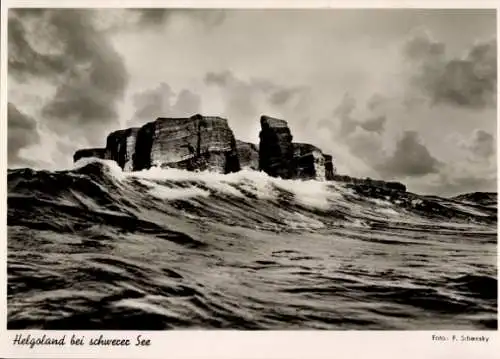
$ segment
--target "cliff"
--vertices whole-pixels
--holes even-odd
[[[224,173],[239,171],[240,168],[234,135],[228,125],[227,120],[219,117],[204,117],[200,115],[196,115],[189,118],[159,118],[155,121],[148,123],[139,129],[136,142],[134,164],[134,170],[146,169],[152,166],[177,168],[189,170],[206,170]]]
[[[255,170],[259,170],[259,152],[258,148],[255,144],[241,141],[236,139],[236,145],[240,164],[241,168],[247,168]]]
[[[294,155],[294,166],[295,170],[294,177],[301,179],[311,179],[326,180],[325,158],[321,150],[315,146],[305,143],[293,143]]]
[[[130,128],[128,129],[116,131],[108,135],[106,143],[106,159],[115,160],[124,171],[130,171],[134,170],[134,159],[136,140],[139,128]]]
[[[326,155],[325,153],[324,157],[325,165],[325,179],[328,181],[333,180],[336,172],[336,169],[334,165],[333,164],[333,159],[331,155]]]
[[[261,116],[260,121],[261,126],[259,146],[251,143],[236,140],[227,120],[220,117],[208,117],[199,115],[183,118],[159,118],[139,128],[131,128],[115,131],[107,136],[106,148],[85,149],[76,151],[73,158],[75,162],[83,157],[94,157],[115,160],[124,171],[139,171],[153,166],[177,168],[193,171],[201,171],[205,170],[223,173],[237,172],[242,168],[264,171],[271,176],[285,179],[324,180],[334,180],[348,183],[359,191],[377,191],[381,189],[389,191],[406,191],[406,187],[401,183],[362,179],[337,175],[332,156],[324,153],[316,146],[306,143],[292,143],[293,137],[286,121],[268,116]]]
[[[294,148],[292,142],[293,137],[286,121],[266,116],[262,116],[260,120],[261,125],[259,151],[259,169],[274,177],[280,177],[284,179],[289,179],[293,177],[295,172],[294,165]]]

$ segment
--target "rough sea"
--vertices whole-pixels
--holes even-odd
[[[228,175],[157,168],[135,173],[124,173],[112,161],[81,161],[74,170],[54,172],[19,169],[8,171],[8,329],[116,329],[153,330],[176,329],[303,329],[360,330],[497,329],[497,194],[482,194],[451,199],[400,193],[400,198],[369,195],[343,183],[276,179],[259,172],[245,170]]]

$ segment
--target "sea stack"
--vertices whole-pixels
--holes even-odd
[[[293,143],[294,153],[294,164],[295,170],[294,177],[301,179],[314,179],[322,181],[326,180],[325,158],[321,150],[313,145],[305,143]]]
[[[289,179],[294,177],[294,150],[292,141],[293,137],[286,121],[263,115],[260,120],[261,125],[259,151],[259,169],[264,172],[273,177],[280,177],[284,179]]]

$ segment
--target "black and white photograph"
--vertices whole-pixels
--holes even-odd
[[[185,330],[283,330],[380,331],[467,330],[469,334],[455,340],[482,341],[473,331],[498,331],[497,227],[497,9],[377,8],[286,9],[228,8],[9,8],[7,12],[7,102],[6,285],[8,330],[107,330],[162,331]]]

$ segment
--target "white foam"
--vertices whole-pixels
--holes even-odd
[[[122,180],[126,177],[125,174],[116,162],[112,160],[108,160],[91,157],[85,157],[80,159],[74,163],[74,169],[79,169],[84,167],[89,164],[97,162],[103,165],[108,168],[110,174],[113,178],[118,180]]]
[[[148,192],[152,195],[160,199],[171,200],[186,199],[196,197],[207,197],[211,194],[209,192],[196,187],[184,188],[167,188],[160,186],[155,186]]]
[[[184,181],[193,181],[198,182],[209,188],[232,196],[243,197],[243,193],[238,188],[248,192],[260,199],[276,199],[276,192],[273,188],[279,188],[292,193],[297,201],[303,205],[310,207],[322,209],[327,209],[330,205],[329,201],[341,199],[341,194],[337,191],[328,188],[329,184],[326,182],[311,180],[306,181],[300,180],[287,180],[271,177],[262,172],[245,169],[235,173],[225,174],[205,171],[195,172],[177,169],[170,169],[152,168],[147,170],[136,172],[125,173],[126,176],[137,178],[183,182]]]

